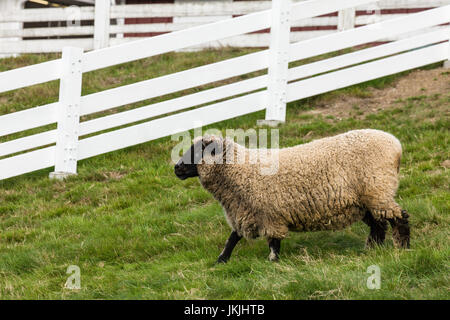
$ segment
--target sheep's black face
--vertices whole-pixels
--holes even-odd
[[[222,151],[221,144],[216,141],[212,139],[201,139],[192,145],[190,149],[186,152],[174,167],[176,176],[182,180],[192,177],[196,177],[199,176],[198,169],[198,164],[206,163],[209,164],[214,164],[215,157],[221,155]]]
[[[222,154],[222,149],[220,145],[216,141],[209,139],[201,139],[192,145],[190,149],[186,152],[174,167],[175,172],[176,176],[182,180],[192,177],[196,177],[199,176],[197,165],[203,163],[211,163],[211,161],[216,155]]]
[[[184,180],[188,178],[198,176],[197,164],[202,160],[203,152],[204,148],[201,140],[197,142],[197,143],[193,144],[189,150],[184,154],[174,167],[175,173],[179,179]]]

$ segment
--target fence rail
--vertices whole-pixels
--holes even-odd
[[[87,51],[134,41],[139,37],[182,30],[222,20],[228,17],[243,15],[270,9],[271,1],[207,2],[180,2],[172,4],[118,5],[109,6],[109,1],[96,1],[96,7],[33,9],[25,9],[12,12],[0,12],[0,54],[52,52],[60,52],[64,46],[77,46]],[[306,8],[312,14],[308,19],[293,13],[291,41],[295,42],[335,33],[340,27],[359,26],[403,16],[412,10],[423,10],[450,4],[450,0],[383,0],[354,6],[357,11],[347,16],[345,10],[336,9],[328,13],[339,13],[332,16],[322,16],[314,14],[313,8]],[[200,45],[192,46],[191,51],[207,47],[234,46],[257,47],[268,47],[270,43],[270,35],[266,32],[255,34],[242,30],[239,36],[234,35],[212,43],[205,41]],[[68,26],[20,28],[11,29],[10,27],[1,28],[1,23],[49,22],[52,21],[69,21]],[[129,19],[152,18],[170,17],[172,22],[158,23],[130,23]],[[74,26],[73,21],[93,21],[95,25],[84,25]],[[394,41],[400,38],[386,36],[381,41]],[[339,7],[338,1],[328,2],[324,0],[327,5]],[[296,5],[300,2],[308,3],[310,1],[297,1]],[[254,31],[260,31],[268,28],[261,28]],[[75,39],[66,39],[70,37],[78,37]]]
[[[283,16],[283,10],[291,11],[289,20],[271,19],[272,11],[266,10],[242,16],[85,53],[75,48],[64,48],[63,58],[39,64],[0,73],[0,93],[54,80],[61,80],[59,101],[54,103],[0,116],[0,137],[56,123],[58,128],[0,143],[0,179],[5,179],[29,172],[54,166],[56,176],[76,173],[76,161],[191,129],[199,119],[205,125],[266,109],[266,120],[284,121],[285,103],[436,62],[450,60],[450,26],[435,27],[450,22],[450,5],[411,14],[399,16],[361,27],[325,35],[304,41],[289,43],[290,27],[274,27],[272,23],[287,23],[301,19],[309,19],[336,11],[370,4],[371,0],[313,0],[280,7],[278,14]],[[99,92],[81,96],[81,78],[83,73],[191,46],[271,27],[270,48],[242,56]],[[172,99],[80,122],[80,117],[215,82],[266,69],[267,73],[249,79],[237,81]],[[408,35],[397,41],[344,54],[288,69],[288,63],[391,37]],[[102,131],[124,126],[130,126],[105,133]],[[279,96],[286,97],[276,104],[272,101],[280,101]],[[278,53],[286,52],[286,59]],[[283,83],[277,87],[270,84]],[[133,123],[147,120],[139,125]]]

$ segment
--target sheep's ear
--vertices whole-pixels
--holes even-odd
[[[217,154],[221,154],[223,151],[223,144],[218,140],[211,138],[206,138],[202,140],[203,152],[204,154],[214,156]]]

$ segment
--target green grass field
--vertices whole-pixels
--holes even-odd
[[[265,240],[240,241],[227,265],[214,265],[230,232],[220,205],[200,185],[197,179],[177,180],[170,158],[171,150],[177,143],[168,137],[79,162],[79,174],[62,182],[47,179],[51,168],[0,182],[0,299],[449,299],[450,215],[449,172],[444,162],[449,159],[450,92],[430,94],[426,92],[393,102],[387,107],[363,114],[357,105],[344,117],[314,113],[315,107],[346,97],[361,97],[362,102],[372,86],[382,90],[396,83],[405,73],[289,104],[286,124],[280,127],[280,145],[286,147],[358,128],[375,128],[385,130],[397,136],[403,144],[401,179],[397,200],[411,214],[411,250],[394,249],[389,231],[385,246],[367,250],[364,246],[369,227],[360,222],[340,232],[291,233],[282,243],[280,262],[274,263],[267,261],[269,251]],[[246,53],[250,50],[229,50],[194,53],[173,53],[87,74],[84,78],[83,94],[86,94]],[[58,95],[58,82],[50,83],[0,94],[0,115],[55,101]],[[209,126],[223,130],[230,128],[256,128],[256,120],[264,117],[263,111]],[[51,55],[26,55],[18,58],[0,60],[0,71],[55,58]],[[78,265],[81,270],[81,290],[64,289],[68,265]],[[381,272],[381,290],[369,290],[365,284],[369,275],[366,271],[370,265],[379,265]],[[449,72],[442,69],[438,81],[450,81]],[[0,138],[2,142],[24,135],[17,134]],[[118,109],[133,108],[150,102],[147,101]],[[50,126],[25,132],[39,132]],[[194,89],[169,96],[178,96]]]

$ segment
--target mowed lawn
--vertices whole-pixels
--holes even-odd
[[[62,182],[48,179],[49,169],[10,179],[0,182],[0,299],[446,299],[450,299],[449,259],[450,255],[449,130],[450,91],[430,94],[425,88],[413,96],[400,98],[381,107],[367,110],[355,103],[341,116],[323,113],[327,105],[346,99],[360,99],[362,104],[376,92],[387,90],[410,73],[406,73],[288,104],[287,123],[279,128],[281,147],[291,146],[358,128],[375,128],[385,130],[397,136],[402,143],[404,152],[401,167],[401,180],[397,198],[402,207],[409,211],[412,231],[410,250],[393,249],[390,229],[384,246],[367,250],[364,245],[369,229],[361,221],[344,230],[335,232],[292,233],[282,242],[281,259],[277,264],[267,261],[269,251],[265,240],[240,241],[228,265],[214,265],[230,232],[220,205],[200,185],[197,179],[178,180],[174,174],[170,151],[178,143],[168,137],[79,162],[79,174]],[[135,62],[87,74],[84,78],[84,94],[90,93],[243,54],[251,51],[226,49],[222,51],[207,51],[199,53],[174,53]],[[58,82],[49,83],[0,94],[0,115],[55,101],[58,95]],[[257,129],[256,121],[264,117],[263,111],[209,126],[223,131],[228,128]],[[0,71],[56,58],[52,55],[26,55],[18,58],[0,60]],[[81,271],[81,290],[64,289],[69,265],[78,265]],[[377,264],[381,271],[381,288],[373,291],[367,288],[367,267]],[[449,71],[441,68],[432,82],[450,81]],[[21,134],[0,138],[0,143],[21,136]],[[145,105],[148,101],[120,109]],[[40,132],[42,128],[25,133]]]

